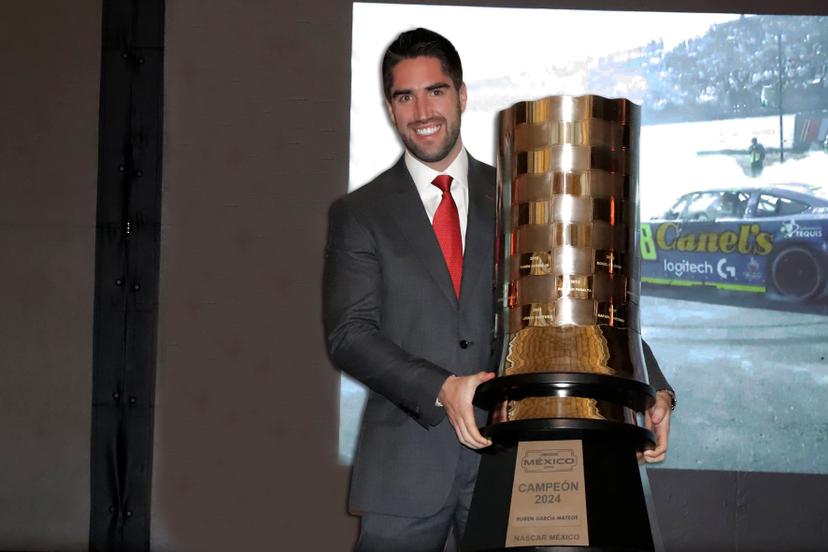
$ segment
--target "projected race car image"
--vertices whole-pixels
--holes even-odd
[[[422,25],[448,37],[461,53],[468,99],[462,118],[462,142],[470,155],[493,166],[495,161],[496,114],[520,101],[561,94],[624,97],[641,106],[639,189],[641,331],[678,396],[678,407],[673,417],[665,468],[814,473],[828,473],[828,275],[828,17],[682,13],[624,12],[355,3],[353,14],[349,190],[363,185],[397,160],[403,151],[386,116],[379,72],[381,53],[399,32]],[[348,464],[358,443],[361,412],[368,393],[363,385],[343,376],[340,399],[340,461]],[[522,29],[500,41],[504,29]]]
[[[810,193],[805,185],[778,185],[769,187],[720,189],[683,194],[663,216],[641,224],[641,260],[642,282],[663,285],[711,285],[720,289],[768,294],[769,298],[800,302],[819,297],[825,292],[828,269],[828,200]]]

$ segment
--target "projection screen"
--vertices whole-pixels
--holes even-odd
[[[828,302],[825,295],[828,276],[828,18],[821,16],[788,16],[588,11],[367,4],[353,4],[350,168],[349,189],[355,189],[392,164],[403,151],[386,117],[379,73],[380,59],[388,43],[403,30],[423,25],[449,37],[463,60],[469,102],[463,115],[462,140],[471,155],[494,165],[496,113],[517,101],[557,94],[627,97],[642,106],[640,190],[643,333],[679,397],[665,468],[814,473],[828,473],[828,407],[822,399],[828,389]],[[366,389],[343,375],[340,398],[340,462],[352,462]],[[757,172],[758,148],[750,149],[753,137],[765,149],[762,165]]]

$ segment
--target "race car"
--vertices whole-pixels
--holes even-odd
[[[689,193],[681,196],[663,216],[642,223],[640,229],[641,283],[661,285],[708,285],[723,289],[747,292],[767,293],[769,297],[797,301],[804,301],[824,296],[828,279],[828,199],[815,195],[807,185],[784,184],[765,187],[716,189]]]

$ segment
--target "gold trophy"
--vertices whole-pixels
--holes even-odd
[[[637,177],[640,108],[627,100],[587,96],[559,96],[518,103],[499,113],[497,273],[498,289],[497,327],[504,344],[497,378],[479,386],[474,402],[491,411],[490,424],[481,430],[495,443],[483,456],[463,547],[468,552],[510,549],[652,551],[660,547],[649,498],[646,476],[635,454],[655,441],[654,433],[641,426],[642,412],[654,402],[656,392],[648,384],[641,343],[638,307],[639,290]]]

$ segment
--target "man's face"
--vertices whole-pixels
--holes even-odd
[[[389,114],[406,148],[417,158],[438,171],[443,170],[451,163],[462,147],[460,139],[460,119],[466,103],[466,91],[464,83],[457,91],[450,77],[443,72],[439,59],[432,57],[417,57],[400,61],[392,70],[391,99],[387,103]]]

